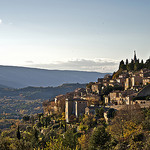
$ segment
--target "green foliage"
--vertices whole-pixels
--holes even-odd
[[[150,146],[150,108],[141,109],[138,105],[128,105],[119,111],[114,112],[114,109],[109,109],[108,114],[110,120],[110,124],[105,124],[105,120],[103,117],[103,108],[97,109],[96,112],[96,117],[92,115],[85,115],[81,118],[80,118],[78,123],[71,124],[67,124],[67,132],[65,129],[64,124],[60,127],[60,122],[64,121],[64,113],[60,116],[56,115],[52,116],[47,116],[41,115],[40,120],[41,126],[37,126],[36,124],[32,124],[31,120],[26,122],[22,121],[18,122],[9,129],[1,132],[0,139],[0,150],[30,150],[34,149],[57,150],[95,150],[102,149],[106,150],[111,149],[126,150],[126,149],[130,150],[134,149],[141,150],[148,150]],[[39,121],[38,115],[36,116],[32,116],[34,119],[33,123]],[[20,138],[17,138],[16,131],[21,134]],[[55,118],[55,122],[51,122],[51,118],[53,120]],[[99,117],[101,119],[95,119]],[[17,127],[19,123],[19,127]]]
[[[95,111],[95,114],[96,118],[104,118],[104,108],[102,106],[101,108],[97,108]]]
[[[122,59],[119,65],[119,69],[125,70],[126,69],[126,65],[125,65],[123,60]]]
[[[129,61],[128,63],[128,59],[126,59],[126,65],[128,65]]]
[[[132,139],[134,142],[141,141],[144,139],[144,134],[142,133],[138,133],[134,135],[133,134]]]
[[[107,95],[111,92],[113,91],[113,87],[112,86],[109,86],[105,87],[102,91],[102,95]]]
[[[80,123],[79,130],[81,131],[85,131],[86,132],[91,128],[93,128],[96,124],[96,120],[93,116],[89,115],[85,115],[81,122]]]
[[[103,126],[98,126],[98,127],[94,129],[94,131],[89,140],[89,149],[91,150],[102,149],[106,149],[108,147],[107,142],[110,141],[110,137],[109,132],[108,134],[105,130],[105,127]]]
[[[115,85],[117,86],[111,87],[113,86],[108,86],[103,89],[101,93],[103,95],[107,95],[114,90],[123,90],[123,88],[119,86]]]
[[[134,71],[137,71],[143,68],[143,64],[138,62],[138,60],[134,65]]]
[[[33,130],[33,134],[35,139],[38,140],[38,135],[39,133],[37,129],[35,127]]]
[[[130,63],[129,63],[127,58],[126,60],[126,65],[123,60],[120,61],[119,68],[117,72],[113,74],[113,79],[114,79],[119,76],[119,75],[122,70],[133,71],[139,71],[141,69],[145,68],[150,69],[150,59],[146,60],[145,65],[142,59],[140,64],[139,60],[138,59],[135,63],[132,59]]]
[[[21,138],[20,130],[19,129],[19,125],[17,131],[17,137],[19,141]]]
[[[12,144],[12,139],[9,137],[4,137],[2,138],[1,136],[0,141],[0,149],[3,150],[9,150],[10,148],[11,142]]]
[[[31,143],[22,139],[20,140],[16,140],[11,144],[10,149],[13,150],[32,150],[33,148]]]
[[[33,148],[31,142],[26,141],[22,139],[20,140],[7,137],[3,137],[5,138],[0,138],[0,150],[32,150]]]
[[[128,64],[126,68],[127,68],[128,71],[133,71],[134,69],[134,62],[133,64],[132,62]]]
[[[23,121],[29,121],[30,117],[29,115],[25,115],[24,117],[23,115]]]
[[[49,143],[48,141],[46,144],[46,148],[43,149],[46,150],[73,150],[67,146],[64,146],[63,143],[63,139],[62,138],[54,139],[56,138],[51,138]]]
[[[122,73],[123,69],[121,68],[120,70],[119,68],[117,72],[114,72],[112,79],[114,79],[118,78],[121,73]]]
[[[75,149],[76,148],[77,140],[78,135],[74,133],[72,129],[70,129],[66,131],[63,138],[63,144],[65,147],[69,147],[71,149]]]
[[[147,61],[146,59],[145,67],[149,69],[150,69],[150,57]]]
[[[108,110],[107,117],[110,118],[114,118],[115,114],[115,109],[111,108]]]
[[[39,122],[35,125],[39,128],[43,126],[41,122]]]

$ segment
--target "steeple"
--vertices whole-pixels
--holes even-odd
[[[135,50],[134,53],[134,63],[137,61],[136,52]]]

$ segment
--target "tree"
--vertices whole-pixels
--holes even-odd
[[[122,59],[119,65],[119,69],[121,69],[125,70],[126,69],[126,65],[125,65],[123,60]]]
[[[137,60],[136,63],[134,65],[134,71],[137,71],[142,68],[139,67],[141,66]]]
[[[95,116],[98,118],[104,118],[104,108],[102,106],[101,108],[97,108],[95,111]]]
[[[19,141],[21,138],[20,129],[19,131],[19,127],[18,125],[17,132],[17,137]]]
[[[38,140],[38,132],[36,128],[34,128],[33,133],[35,139]]]
[[[41,118],[41,117],[45,114],[41,113],[39,115],[38,113],[39,123]]]
[[[107,117],[110,118],[114,118],[115,113],[115,109],[111,108],[108,110]]]
[[[89,135],[87,134],[82,134],[84,135],[80,135],[82,136],[78,138],[78,141],[81,147],[81,150],[88,150],[88,144],[87,144],[89,139]]]
[[[70,129],[66,131],[64,135],[63,141],[63,145],[66,147],[68,147],[72,149],[75,149],[76,148],[77,138],[76,138],[72,129]]]
[[[133,71],[134,69],[134,63],[132,62],[128,64],[127,67],[128,72],[129,71]]]
[[[103,126],[98,126],[98,127],[94,129],[93,133],[90,138],[89,141],[89,149],[92,150],[101,149],[105,149],[107,146],[107,142],[111,141],[110,140],[110,137],[109,132],[108,134],[105,130],[105,127]]]
[[[137,104],[135,105],[125,105],[122,109],[117,112],[115,117],[112,121],[110,127],[109,125],[109,130],[112,136],[115,137],[118,141],[122,141],[123,139],[123,141],[128,138],[129,138],[129,137],[132,133],[136,132],[137,126],[144,120],[144,116],[139,105]]]
[[[121,73],[122,73],[123,69],[120,69],[116,72],[114,72],[112,79],[114,79],[118,78]]]
[[[54,138],[50,138],[50,141],[46,143],[46,146],[45,150],[70,150],[72,149],[67,146],[64,146],[63,143],[63,139],[61,138],[56,139],[53,137]]]
[[[33,128],[34,124],[34,117],[33,114],[30,118],[30,121],[32,125]]]
[[[23,121],[29,121],[30,117],[31,116],[26,115],[24,116],[23,117]]]
[[[12,141],[10,137],[1,137],[0,140],[0,150],[9,150],[10,149],[10,145]]]
[[[146,60],[145,67],[148,69],[150,69],[150,58]]]
[[[141,64],[144,64],[143,59],[141,60]]]
[[[113,91],[113,87],[112,86],[109,86],[105,87],[102,91],[102,95],[107,95],[111,92]]]

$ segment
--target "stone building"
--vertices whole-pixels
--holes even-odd
[[[110,102],[110,96],[108,95],[104,97],[105,103],[105,104],[109,104]]]
[[[145,68],[143,69],[141,69],[139,75],[144,78],[145,77],[150,77],[150,70]]]
[[[139,75],[135,75],[131,77],[131,87],[138,86],[142,85],[142,77],[138,76]]]
[[[57,112],[60,112],[61,113],[65,111],[65,102],[66,96],[64,95],[59,95],[55,97],[55,104],[57,107]]]
[[[131,86],[132,85],[130,77],[128,78],[126,78],[125,83],[125,90],[129,89]]]
[[[85,113],[85,109],[87,106],[87,101],[86,100],[74,98],[75,99],[66,99],[65,110],[65,114],[66,122],[70,122],[69,121],[71,115],[75,115],[76,118],[80,117],[79,116],[84,114]]]
[[[143,85],[145,85],[150,84],[150,77],[147,77],[143,78]]]
[[[122,95],[121,91],[117,90],[118,91],[114,91],[110,93],[110,102],[113,103],[118,104],[122,104]]]
[[[96,83],[92,85],[91,88],[93,93],[95,93],[100,94],[102,85],[98,83]]]
[[[102,108],[100,106],[96,106],[92,105],[85,108],[85,114],[88,115],[94,115],[95,114],[95,110],[98,109]]]

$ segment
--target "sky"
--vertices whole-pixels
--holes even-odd
[[[101,72],[112,72],[117,71],[120,60],[131,59],[135,50],[139,59],[144,59],[144,61],[149,58],[150,54],[150,0],[0,0],[0,65],[24,66],[27,67],[41,68],[53,70],[53,69],[68,70],[94,71]]]

